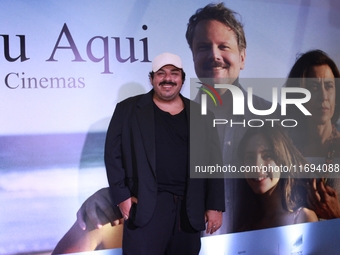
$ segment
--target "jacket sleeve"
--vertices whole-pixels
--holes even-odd
[[[207,171],[208,167],[222,167],[223,165],[221,149],[220,143],[216,127],[213,127],[214,114],[209,110],[206,115],[202,115],[200,107],[197,103],[192,102],[190,106],[190,174],[193,183],[196,179],[200,179],[204,187],[204,199],[202,202],[202,209],[207,210],[214,210],[225,211],[225,207],[224,176],[224,172],[215,172],[211,174]]]
[[[110,188],[111,194],[112,199],[114,204],[118,204],[131,197],[130,191],[125,182],[125,177],[126,173],[123,165],[122,152],[122,131],[124,124],[126,113],[122,104],[118,103],[115,110],[112,118],[109,125],[106,138],[105,144],[105,148],[104,157],[108,180]]]
[[[221,173],[216,176],[218,178],[210,178],[212,177],[206,179],[206,210],[212,210],[225,211],[225,194],[224,175],[225,174]],[[209,152],[208,165],[215,166],[223,166],[221,147],[217,131],[217,129],[212,126],[212,121],[215,116],[211,113],[209,117],[211,120],[209,121],[210,125],[208,125],[209,141],[210,147]]]

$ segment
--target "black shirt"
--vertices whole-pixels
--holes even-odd
[[[185,109],[175,115],[163,111],[154,104],[156,141],[156,171],[158,186],[158,191],[163,192],[169,192],[176,195],[184,196],[185,192],[188,167],[188,123]]]

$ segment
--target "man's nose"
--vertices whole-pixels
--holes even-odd
[[[166,72],[164,78],[165,81],[171,81],[172,77],[171,78],[171,73],[170,72]]]
[[[213,60],[217,61],[221,61],[222,60],[221,53],[220,49],[216,46],[213,46],[210,51],[210,56]]]

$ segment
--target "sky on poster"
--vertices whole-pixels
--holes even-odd
[[[19,35],[25,35],[25,54],[28,60],[9,62],[4,58],[4,36],[0,37],[0,134],[5,135],[84,132],[93,131],[105,131],[116,103],[127,97],[149,91],[151,87],[148,80],[148,74],[151,64],[142,60],[151,60],[161,52],[170,51],[182,57],[188,78],[195,77],[191,54],[184,36],[188,20],[195,10],[211,2],[203,0],[179,1],[136,0],[120,1],[37,1],[2,0],[0,4],[0,35],[8,35],[10,44],[9,53],[14,58],[20,55]],[[223,2],[229,7],[241,14],[247,38],[247,52],[246,67],[241,73],[241,77],[249,78],[264,77],[285,78],[298,53],[317,48],[324,50],[340,65],[340,52],[336,45],[340,45],[340,5],[337,0],[320,1],[316,0],[281,0],[269,1],[232,0]],[[95,37],[107,38],[107,61],[92,61],[86,49],[90,41]],[[53,56],[56,61],[47,61],[52,55],[55,46],[70,46],[64,34],[57,45],[58,38],[65,23],[84,62],[71,61],[75,58],[72,49],[57,49]],[[129,58],[130,52],[128,38],[133,38],[136,61],[117,62],[116,37],[120,40],[120,53],[122,58]],[[104,56],[103,39],[95,38],[89,48],[94,58],[100,59]],[[65,79],[66,81],[75,80],[75,86],[81,88],[49,88],[51,78]],[[29,79],[38,81],[46,79],[47,88],[27,88]],[[185,96],[189,97],[189,78],[182,91]],[[147,41],[147,53],[142,50]],[[6,85],[6,76],[10,87]],[[107,70],[112,73],[103,73]],[[260,91],[254,92],[261,95]]]

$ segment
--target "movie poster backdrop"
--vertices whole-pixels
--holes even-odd
[[[152,0],[142,1],[134,0],[120,1],[62,0],[38,1],[2,0],[0,4],[0,106],[0,254],[12,254],[44,252],[50,253],[57,243],[73,224],[76,218],[76,212],[85,199],[100,188],[108,186],[103,159],[105,134],[116,103],[128,97],[149,91],[151,87],[148,79],[152,58],[166,51],[180,55],[188,78],[181,92],[184,96],[191,97],[190,78],[195,78],[191,52],[185,39],[185,32],[189,17],[197,10],[211,2],[206,0],[192,1],[160,1]],[[312,0],[243,0],[233,1],[224,1],[225,5],[239,13],[246,33],[247,43],[245,70],[241,71],[241,78],[286,78],[298,54],[313,49],[322,49],[340,66],[340,3],[335,0],[324,1]],[[237,239],[246,238],[247,233],[228,234],[222,245],[227,251]],[[271,101],[270,89],[254,89],[254,93]],[[260,232],[266,237],[276,229]],[[203,247],[201,254],[212,254]],[[301,243],[298,235],[294,240]],[[329,226],[330,231],[337,231]]]

